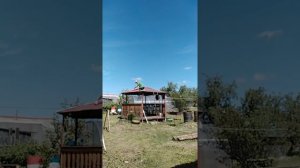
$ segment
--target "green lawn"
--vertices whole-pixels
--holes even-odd
[[[144,123],[138,124],[132,124],[125,120],[120,120],[115,116],[110,116],[111,125],[110,132],[103,130],[104,134],[105,144],[107,149],[104,153],[103,160],[104,167],[111,168],[141,168],[146,167],[165,168],[178,166],[179,167],[187,167],[186,164],[189,167],[195,167],[195,162],[197,159],[197,140],[192,140],[177,142],[172,140],[173,136],[197,132],[197,122],[192,122],[184,123],[177,121],[177,126],[171,126],[166,122],[160,122],[153,125]],[[188,164],[192,162],[192,166]],[[103,118],[105,118],[104,114]]]

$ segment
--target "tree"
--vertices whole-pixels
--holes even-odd
[[[210,122],[214,123],[214,117],[217,117],[216,114],[212,114],[213,112],[220,111],[226,111],[226,108],[230,108],[234,106],[233,104],[233,100],[236,99],[236,84],[233,82],[229,84],[224,83],[221,77],[220,76],[216,76],[214,77],[209,77],[206,79],[205,86],[204,97],[200,105],[205,111],[203,115],[203,117],[207,116],[207,117],[210,121]]]
[[[205,98],[202,106],[207,110],[215,126],[219,128],[214,134],[215,137],[221,141],[217,141],[224,151],[229,155],[231,159],[236,160],[241,166],[246,168],[249,167],[248,159],[266,158],[271,152],[265,147],[269,143],[266,132],[260,130],[270,128],[271,124],[270,117],[280,109],[281,98],[275,96],[266,94],[264,88],[250,89],[246,91],[243,99],[241,99],[241,105],[233,104],[233,100],[237,98],[236,93],[236,86],[234,82],[227,84],[223,82],[221,77],[214,77],[212,78],[208,78],[206,82],[206,87]],[[225,139],[228,141],[223,141]]]
[[[185,85],[183,85],[178,88],[177,84],[176,84],[172,82],[168,82],[167,86],[165,87],[163,87],[159,90],[167,92],[168,95],[174,100],[176,108],[178,108],[179,111],[183,111],[184,110],[189,106],[197,106],[197,89],[195,88],[190,88]]]
[[[229,107],[233,105],[232,102],[236,97],[236,86],[235,82],[233,82],[230,84],[225,84],[220,76],[217,76],[213,77],[209,77],[206,81],[206,92],[203,94],[205,95],[203,104],[203,108],[207,110],[212,107],[219,107],[223,108]]]
[[[64,128],[62,126],[62,121],[59,116],[59,115],[55,113],[54,112],[52,125],[54,129],[52,130],[48,130],[47,132],[47,136],[50,141],[51,147],[56,153],[59,153],[59,148],[60,150],[61,143],[66,143],[71,140],[75,138],[75,121],[69,117],[65,118],[65,123]],[[79,98],[74,99],[76,100],[69,102],[66,98],[61,104],[62,108],[65,109],[80,105],[80,101]],[[85,122],[81,120],[79,120],[78,123],[78,135],[82,135],[83,137],[87,137],[89,136],[87,132],[84,131],[85,127]],[[64,138],[65,142],[61,142],[62,136],[64,136]],[[63,128],[64,130],[64,135],[62,135],[62,130]]]
[[[285,125],[288,131],[288,135],[287,139],[290,144],[290,147],[288,151],[288,155],[293,155],[298,153],[294,151],[296,145],[298,145],[300,141],[300,97],[300,93],[297,93],[299,94],[295,97],[294,97],[291,95],[286,95],[283,102],[283,108],[286,113],[286,117],[285,118],[286,120]]]
[[[54,150],[55,153],[59,153],[59,151],[61,144],[61,136],[62,138],[61,130],[63,129],[62,126],[61,122],[59,118],[58,114],[54,114],[53,116],[52,127],[53,125],[53,130],[47,130],[47,138],[49,139],[50,143],[50,148]]]
[[[261,110],[265,104],[267,100],[267,96],[265,93],[265,89],[261,87],[257,88],[259,89],[250,89],[245,92],[245,97],[246,98],[242,99],[242,111],[246,114],[244,115],[250,116],[250,113],[253,112],[258,111],[256,110]]]
[[[168,82],[167,86],[165,87],[163,87],[159,90],[164,91],[166,92],[171,96],[177,93],[178,86],[176,86],[178,85],[172,82]]]

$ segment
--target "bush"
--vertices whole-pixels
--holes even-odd
[[[38,155],[42,157],[43,159],[44,166],[45,166],[49,163],[50,157],[54,154],[55,154],[54,150],[51,148],[49,148],[49,145],[45,143],[41,145],[32,143],[28,143],[30,144],[19,144],[11,146],[4,147],[0,149],[0,161],[1,163],[10,164],[18,164],[22,166],[26,166],[27,164],[27,157],[30,155]]]

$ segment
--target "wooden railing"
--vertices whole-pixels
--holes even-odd
[[[128,114],[131,113],[135,114],[137,116],[143,117],[143,111],[142,111],[144,108],[146,115],[148,115],[152,116],[157,115],[158,117],[159,113],[165,113],[165,105],[163,104],[143,104],[143,107],[142,104],[122,104],[122,113],[123,117],[127,118]],[[157,108],[155,112],[156,113],[151,112],[152,109],[149,109],[149,106]]]
[[[61,147],[61,168],[101,168],[102,166],[102,147]]]
[[[142,116],[142,104],[123,104],[122,107],[122,115],[127,118],[129,113],[131,112],[135,114],[137,116]]]

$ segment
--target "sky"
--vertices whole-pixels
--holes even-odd
[[[133,89],[135,86],[135,79],[140,80],[144,85],[155,89],[159,89],[171,82],[177,83],[178,86],[182,85],[186,85],[190,87],[197,87],[197,0],[125,0],[103,0],[103,93],[109,93],[118,94],[127,89]]]
[[[16,115],[16,113],[21,116],[50,117],[61,108],[61,104],[66,98],[69,102],[73,102],[78,96],[80,103],[87,103],[97,100],[101,93],[101,59],[100,6],[98,0],[91,0],[84,2],[77,0],[58,1],[48,0],[39,1],[33,0],[12,0],[8,1],[0,1],[0,74],[1,78],[0,83],[0,115]]]
[[[199,18],[197,14],[197,0],[103,0],[103,38],[101,39],[100,8],[98,0],[93,0],[83,3],[79,0],[59,1],[10,0],[0,2],[0,115],[7,115],[50,116],[60,108],[60,103],[67,99],[71,102],[78,97],[82,103],[90,102],[96,100],[101,93],[103,81],[103,92],[119,94],[122,90],[134,88],[134,79],[140,79],[145,86],[159,89],[171,81],[181,85],[185,84],[190,87],[196,87],[199,78],[199,88],[203,90],[205,76],[221,75],[226,82],[236,81],[241,94],[245,89],[261,86],[265,87],[268,91],[285,93],[292,92],[299,92],[300,80],[299,72],[300,38],[300,24],[298,16],[300,16],[300,0],[264,0],[239,1],[235,0],[199,0]],[[103,47],[103,56],[101,60],[101,40]]]
[[[268,92],[280,93],[283,94],[300,91],[300,78],[299,74],[300,70],[300,24],[299,20],[300,12],[300,1],[296,0],[289,0],[285,1],[279,0],[253,0],[249,1],[227,0],[200,0],[199,3],[199,59],[199,88],[203,89],[206,74],[207,76],[221,75],[226,83],[235,80],[238,86],[238,91],[240,95],[248,88],[256,88],[259,86],[265,87]]]

